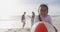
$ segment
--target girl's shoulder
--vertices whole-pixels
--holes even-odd
[[[38,19],[39,17],[39,15],[36,15],[35,18]],[[47,15],[47,18],[51,18],[51,16],[49,15]]]
[[[47,15],[47,17],[52,17],[49,15]],[[39,15],[34,16],[37,17],[39,17]]]

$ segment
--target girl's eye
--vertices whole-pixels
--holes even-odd
[[[48,9],[44,9],[41,11],[46,11]]]

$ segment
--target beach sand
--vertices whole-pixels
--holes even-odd
[[[21,29],[14,28],[16,29],[0,29],[0,32],[30,32],[30,29],[24,28],[25,29],[19,28]]]
[[[58,32],[60,32],[60,17],[54,17],[53,19],[52,17],[52,22],[55,27],[57,28]]]
[[[23,26],[22,25],[19,26],[20,23],[18,21],[17,22],[16,21],[14,22],[14,21],[8,22],[8,21],[7,22],[4,21],[4,23],[3,23],[3,21],[0,22],[0,32],[30,32],[30,28],[26,28],[26,27],[30,27],[30,22],[29,21],[31,21],[29,20],[27,23],[24,29],[21,28],[11,28],[11,27],[15,27],[17,25],[17,27]],[[58,32],[60,32],[60,17],[52,17],[52,22],[53,24],[57,28]],[[3,28],[4,25],[6,25],[5,27],[6,29]],[[1,23],[2,23],[2,26],[1,26]],[[11,29],[8,29],[8,28],[11,28]],[[9,24],[9,26],[7,26]],[[3,24],[6,23],[6,24]],[[3,27],[1,28],[1,27]],[[13,25],[12,24],[13,24]],[[28,25],[29,24],[29,25]],[[2,29],[3,28],[3,29]]]

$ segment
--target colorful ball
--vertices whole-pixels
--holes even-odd
[[[46,22],[38,22],[34,24],[31,29],[31,32],[55,32],[55,31],[54,27],[50,24]]]

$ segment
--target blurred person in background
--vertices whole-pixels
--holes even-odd
[[[36,13],[32,12],[31,24],[32,27],[34,23],[35,14]]]
[[[26,23],[25,15],[26,13],[25,11],[24,14],[23,14],[21,19],[23,24],[23,29]]]

